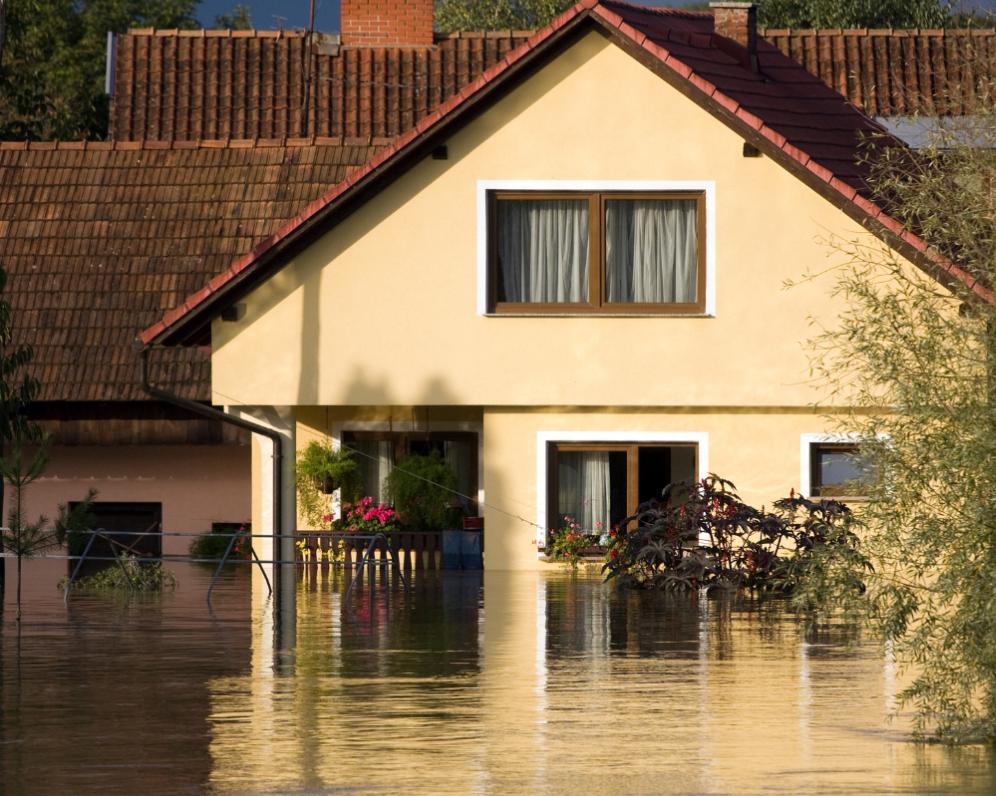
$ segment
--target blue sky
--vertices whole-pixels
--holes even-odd
[[[309,8],[309,0],[241,0],[241,4],[249,6],[255,28],[270,29],[281,27],[294,28],[306,26]],[[339,0],[315,0],[316,8],[316,29],[326,31],[338,30]],[[228,12],[239,0],[202,0],[200,8],[199,18],[204,26],[212,26],[216,15]],[[963,5],[996,12],[996,0],[967,0]],[[644,5],[655,6],[683,6],[692,0],[644,0]]]

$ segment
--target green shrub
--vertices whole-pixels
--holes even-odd
[[[232,534],[242,531],[249,533],[249,526],[245,524],[225,523],[215,523],[212,527],[212,532],[197,536],[191,543],[189,550],[191,557],[195,559],[202,559],[221,560],[232,538]],[[232,550],[228,558],[245,559],[251,558],[251,537],[247,535],[235,540]]]
[[[120,556],[121,565],[113,564],[92,575],[81,578],[73,584],[74,588],[82,590],[101,591],[127,590],[145,592],[158,592],[175,589],[177,584],[175,575],[158,562],[145,563],[130,555]],[[60,582],[60,587],[65,588],[66,579]]]
[[[445,461],[439,452],[435,451],[428,455],[411,455],[403,459],[391,471],[386,480],[387,492],[403,525],[413,530],[437,530],[454,526],[458,521],[461,511],[453,507],[457,478],[453,470]]]

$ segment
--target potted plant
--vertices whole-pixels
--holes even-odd
[[[358,497],[361,487],[361,470],[349,450],[345,449],[334,450],[329,440],[312,440],[297,456],[297,489],[302,514],[316,527],[328,512],[328,496],[339,489],[342,501],[351,501]]]

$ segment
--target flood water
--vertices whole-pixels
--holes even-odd
[[[358,590],[345,605],[342,580],[316,571],[298,584],[295,641],[289,650],[275,650],[275,636],[289,637],[245,569],[225,577],[210,613],[203,602],[210,572],[177,566],[178,592],[150,598],[119,599],[75,593],[67,608],[53,586],[28,588],[21,630],[14,625],[9,593],[2,629],[0,761],[4,794],[262,793],[653,794],[993,793],[996,767],[988,750],[915,744],[908,739],[908,717],[888,720],[899,683],[881,648],[843,625],[810,637],[784,605],[614,592],[595,579],[528,573],[470,573],[418,578],[406,600],[404,591]]]

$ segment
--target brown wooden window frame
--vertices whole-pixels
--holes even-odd
[[[693,473],[697,477],[701,452],[699,443],[693,442],[671,442],[665,441],[639,442],[582,442],[555,441],[547,443],[547,537],[562,527],[562,518],[559,511],[559,467],[558,455],[563,452],[624,452],[626,456],[626,506],[625,517],[636,514],[639,504],[639,449],[654,448],[689,448],[694,451],[693,466]],[[661,483],[661,490],[667,485]]]
[[[842,442],[812,442],[809,449],[810,489],[812,499],[824,498],[858,500],[865,500],[868,496],[866,489],[859,491],[835,485],[824,487],[822,483],[821,472],[821,459],[820,455],[822,451],[845,452],[860,456],[860,446],[854,443]]]
[[[542,315],[705,315],[707,271],[706,191],[641,191],[623,190],[589,191],[494,190],[487,194],[487,250],[488,314]],[[606,203],[613,200],[695,200],[697,204],[697,300],[692,303],[608,302],[606,284],[604,232]],[[588,302],[505,302],[497,300],[499,287],[497,205],[502,201],[580,200],[588,198]]]

